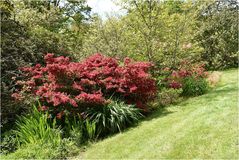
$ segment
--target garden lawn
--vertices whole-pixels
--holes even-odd
[[[237,80],[238,70],[229,70],[223,72],[220,82],[217,86],[207,94],[193,98],[188,99],[179,104],[170,106],[163,110],[160,110],[140,123],[137,127],[134,127],[120,134],[117,134],[111,137],[91,145],[87,148],[85,152],[81,152],[77,159],[83,158],[84,159],[116,159],[120,158],[129,159],[142,159],[177,158],[181,158],[185,159],[194,158],[203,158],[238,159],[238,149],[239,145],[238,138],[238,82]]]

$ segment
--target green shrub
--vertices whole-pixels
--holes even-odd
[[[79,115],[76,116],[72,118],[66,117],[65,120],[65,124],[66,124],[64,128],[64,132],[65,136],[70,138],[77,146],[80,146],[85,140],[85,136],[83,135],[84,127],[83,121]]]
[[[76,142],[74,141],[70,138],[64,138],[63,140],[62,138],[60,145],[59,144],[56,148],[55,146],[55,154],[53,158],[51,159],[65,159],[71,156],[77,155],[79,154],[80,148],[79,148],[76,146]]]
[[[111,103],[106,106],[102,107],[97,107],[88,109],[86,113],[87,118],[91,121],[95,123],[96,127],[97,136],[104,136],[113,133],[120,132],[127,127],[132,124],[138,121],[142,116],[139,109],[135,107],[132,105],[128,105],[123,102],[116,101],[112,101]]]
[[[63,135],[68,138],[72,140],[77,146],[80,146],[88,140],[94,140],[97,138],[96,129],[96,124],[95,122],[88,119],[83,119],[79,114],[72,117],[66,116],[65,119],[64,127],[63,128],[64,133]]]
[[[87,134],[87,135],[90,140],[94,140],[96,137],[97,139],[96,134],[96,122],[93,121],[92,123],[90,120],[86,119],[85,123],[85,127]]]
[[[37,143],[33,144],[28,144],[21,146],[16,152],[6,155],[4,155],[0,158],[5,159],[65,159],[69,156],[76,153],[78,151],[73,142],[69,140],[65,139],[61,141],[61,143],[57,146],[55,146],[51,143],[47,143],[41,144]]]
[[[182,91],[183,89],[182,94],[184,96],[196,96],[201,95],[207,92],[208,90],[208,83],[205,78],[197,77],[193,77],[193,76],[191,77],[187,77],[183,80]]]
[[[182,93],[182,89],[174,89],[170,88],[170,89],[165,88],[161,90],[158,96],[159,100],[160,106],[168,106],[168,105],[177,103],[180,99],[180,94]]]
[[[56,122],[54,119],[52,125],[49,124],[48,120],[48,116],[49,115],[40,113],[34,105],[34,107],[32,113],[26,116],[22,116],[16,123],[17,129],[14,131],[17,137],[19,144],[37,144],[35,143],[41,144],[46,143],[50,143],[57,146],[60,143],[61,139],[61,134],[60,130],[56,128]]]
[[[208,3],[208,8],[206,5],[198,14],[198,26],[200,29],[195,34],[194,38],[198,43],[204,49],[201,55],[201,60],[206,62],[206,67],[211,70],[214,70],[230,68],[234,68],[238,67],[238,53],[239,55],[238,48],[238,19],[234,17],[238,17],[238,1],[204,1]]]
[[[49,114],[44,114],[38,111],[36,107],[34,106],[31,114],[24,116],[20,117],[16,124],[16,130],[14,130],[12,135],[17,138],[16,140],[12,139],[14,141],[5,140],[5,143],[0,145],[5,147],[2,153],[7,154],[2,157],[4,159],[64,159],[70,155],[74,154],[77,150],[76,144],[78,139],[77,138],[81,139],[81,127],[81,121],[76,120],[71,122],[71,126],[68,131],[71,132],[71,138],[66,139],[62,139],[61,134],[62,130],[56,127],[56,122],[54,119],[53,121],[48,118]],[[6,149],[7,147],[13,150],[17,148],[16,152],[8,154],[11,150]],[[12,147],[13,143],[15,146],[15,148]],[[8,139],[12,137],[9,136]]]
[[[0,153],[3,154],[7,154],[13,152],[17,149],[17,140],[16,136],[13,132],[9,131],[11,132],[7,132],[3,135],[1,135]]]
[[[182,93],[182,89],[165,88],[162,88],[159,92],[156,99],[147,104],[150,106],[151,111],[152,111],[159,108],[160,107],[165,107],[171,105],[169,104],[174,104],[180,102],[183,97],[180,97],[181,93]]]

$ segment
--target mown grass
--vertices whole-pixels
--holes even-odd
[[[76,159],[117,159],[121,158],[128,159],[144,159],[177,158],[189,159],[193,158],[234,159],[239,159],[238,150],[239,145],[238,136],[238,75],[238,70],[229,70],[223,72],[222,77],[218,85],[208,93],[199,97],[191,98],[179,104],[170,106],[163,110],[159,110],[136,127],[128,130],[122,133],[108,138],[92,145],[88,147],[86,151],[81,153]]]

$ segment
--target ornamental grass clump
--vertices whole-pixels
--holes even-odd
[[[49,143],[55,146],[59,146],[61,142],[61,134],[60,130],[56,127],[56,122],[54,119],[52,123],[49,123],[49,121],[48,114],[43,114],[39,112],[38,111],[36,107],[34,106],[32,111],[31,114],[25,116],[21,116],[17,122],[16,123],[17,130],[14,130],[16,137],[17,135],[17,140],[19,145],[28,144],[42,144]]]
[[[85,116],[92,122],[96,124],[96,128],[97,136],[103,136],[114,133],[123,131],[125,128],[138,122],[143,116],[140,112],[140,109],[137,108],[133,105],[129,105],[119,101],[112,101],[111,103],[104,107],[100,107],[90,108],[85,112]]]

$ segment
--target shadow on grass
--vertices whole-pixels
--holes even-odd
[[[214,100],[227,94],[231,94],[233,92],[237,92],[237,85],[233,84],[229,84],[223,85],[219,87],[210,89],[206,94],[194,97],[182,97],[182,101],[181,99],[178,103],[172,104],[175,105],[184,106],[192,103],[196,105],[211,102],[209,101],[214,101]],[[169,115],[169,114],[177,112],[178,111],[173,111],[168,108],[173,107],[170,105],[165,107],[160,107],[153,111],[144,115],[144,117],[137,123],[133,124],[129,126],[120,132],[123,133],[128,132],[136,128],[146,121],[151,121],[154,119],[155,119]],[[105,139],[113,137],[118,135],[120,133],[113,133],[99,139],[98,141],[101,141]]]
[[[145,115],[145,118],[140,122],[146,121],[150,121],[154,119],[154,118],[158,118],[166,116],[169,114],[174,113],[173,111],[170,111],[166,108],[171,107],[169,106],[167,107],[160,107],[154,111]]]
[[[217,88],[213,88],[211,89],[205,94],[193,97],[182,97],[182,101],[181,99],[178,103],[172,105],[178,105],[182,106],[190,104],[191,104],[193,100],[195,104],[198,103],[202,103],[202,101],[198,101],[195,99],[199,99],[199,98],[204,100],[204,102],[209,102],[214,100],[220,97],[224,96],[228,94],[233,94],[233,92],[238,92],[238,90],[237,85],[233,84],[225,84],[227,85],[223,85]],[[139,123],[146,121],[149,121],[155,118],[164,117],[162,116],[167,116],[167,115],[175,112],[176,111],[171,111],[167,109],[171,107],[172,106],[167,106],[165,107],[161,107],[151,113],[147,114],[143,120]]]
[[[225,96],[225,95],[229,94],[233,94],[234,92],[238,92],[238,90],[236,86],[227,86],[227,87],[220,89],[220,88],[209,91],[207,94],[203,95],[205,97],[203,98],[210,99],[210,98],[213,99],[219,97]]]
[[[184,97],[183,101],[179,104],[182,105],[187,105],[191,103],[195,103],[195,104],[204,102],[208,102],[216,100],[218,100],[218,98],[223,97],[226,95],[230,95],[236,93],[234,92],[238,92],[238,90],[237,86],[233,85],[227,85],[229,84],[221,86],[218,88],[212,88],[205,94],[193,97]],[[200,101],[197,100],[201,99],[200,100]]]
[[[183,97],[183,99],[179,102],[173,105],[176,105],[180,107],[186,105],[190,104],[195,105],[203,105],[208,103],[211,101],[218,100],[218,98],[219,98],[232,93],[238,92],[237,87],[237,85],[231,84],[225,84],[227,85],[223,85],[217,88],[213,88],[209,90],[206,94],[200,96],[192,97]],[[140,126],[145,122],[151,121],[158,118],[167,116],[170,114],[177,112],[176,110],[171,110],[168,108],[172,107],[171,104],[170,106],[164,107],[160,107],[157,109],[145,115],[145,117],[141,119],[138,123],[133,124],[129,126],[125,129],[121,131],[122,135],[124,133],[130,132]],[[119,133],[115,133],[113,134],[109,134],[108,136],[100,138],[101,139],[97,140],[98,142],[108,138],[111,138],[116,136],[120,136]],[[89,147],[93,144],[92,143],[88,143],[82,150],[82,152],[83,152]]]

